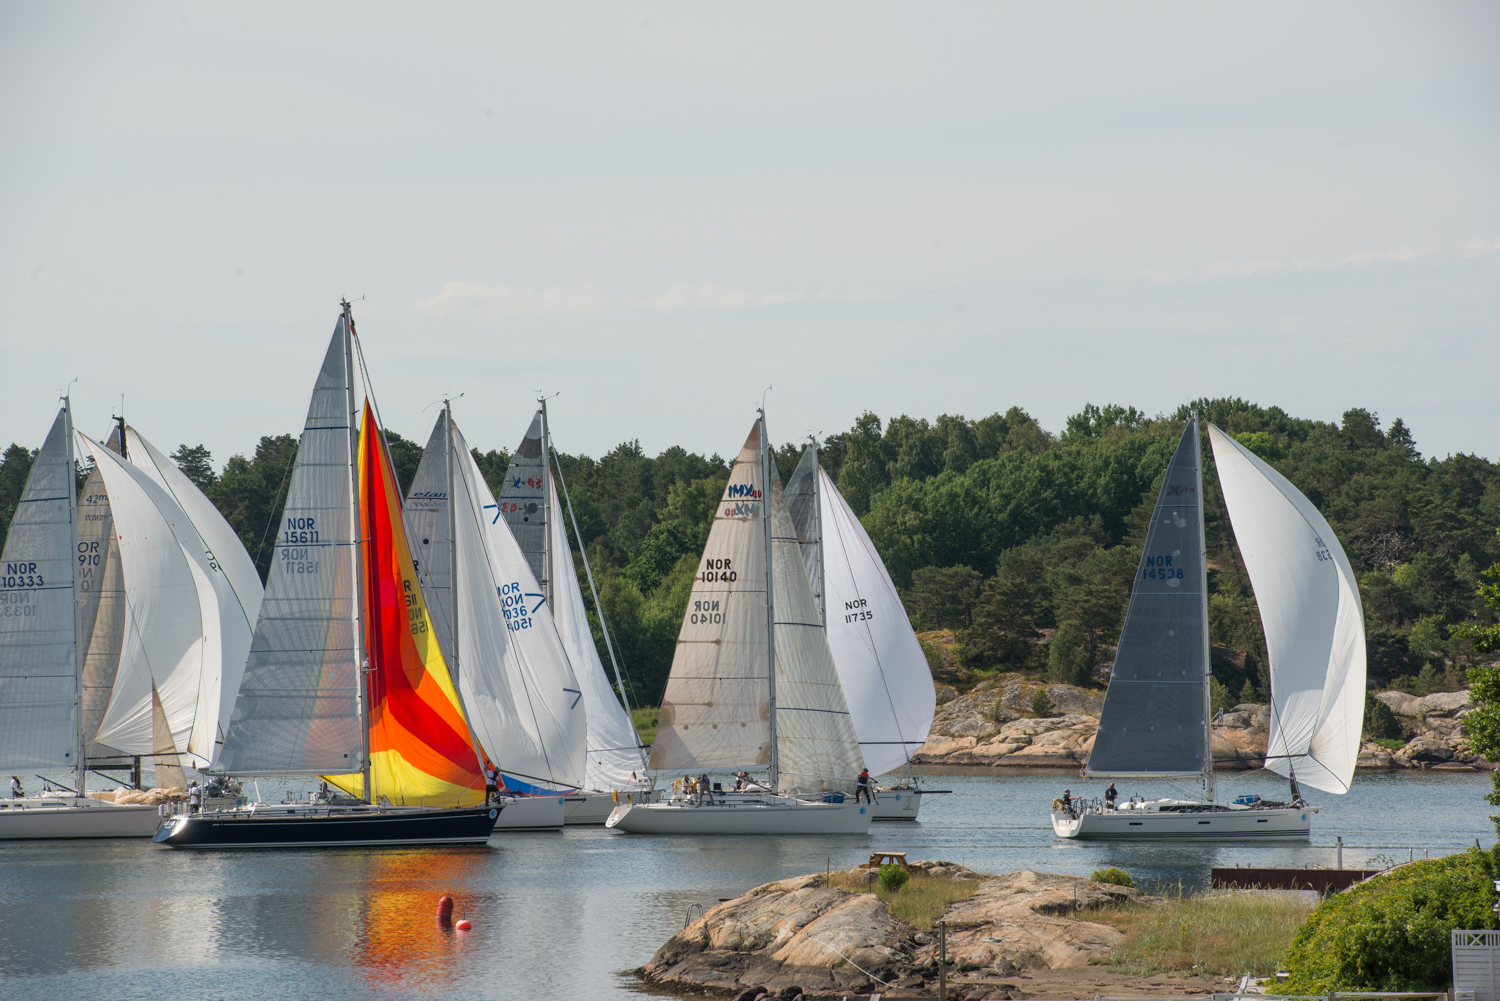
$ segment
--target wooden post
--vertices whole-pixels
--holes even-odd
[[[946,1001],[946,920],[939,920],[939,1001]]]

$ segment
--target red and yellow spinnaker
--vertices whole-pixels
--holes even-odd
[[[368,685],[371,767],[371,800],[409,805],[466,806],[484,802],[485,783],[458,695],[431,624],[406,539],[395,479],[367,400],[359,440],[359,503],[363,549],[365,646],[370,665]],[[329,781],[355,796],[363,793],[361,775],[329,776]]]

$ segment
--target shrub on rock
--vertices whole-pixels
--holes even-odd
[[[1038,688],[1031,697],[1031,710],[1037,717],[1046,717],[1052,715],[1056,710],[1054,704],[1045,688]]]
[[[1110,867],[1102,870],[1097,870],[1092,873],[1090,879],[1097,882],[1130,887],[1135,887],[1132,877],[1125,871],[1116,867]]]
[[[881,866],[878,882],[880,889],[893,893],[899,891],[909,880],[910,874],[904,867],[893,864],[886,864]]]

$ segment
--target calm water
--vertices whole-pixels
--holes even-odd
[[[588,999],[629,996],[618,972],[642,964],[682,923],[691,903],[709,905],[771,879],[860,862],[874,849],[908,850],[914,859],[948,859],[988,873],[1025,868],[1081,875],[1103,866],[1119,865],[1147,885],[1206,886],[1210,866],[1332,864],[1334,837],[1342,834],[1350,868],[1370,859],[1406,860],[1409,848],[1444,853],[1495,840],[1483,797],[1489,776],[1433,773],[1359,776],[1353,792],[1343,797],[1315,795],[1320,808],[1311,843],[1153,846],[1060,842],[1052,836],[1045,811],[1065,785],[1095,796],[1101,789],[1056,772],[998,776],[929,771],[927,784],[955,791],[924,802],[922,823],[882,826],[867,837],[648,838],[589,829],[494,838],[488,849],[217,852],[197,854],[157,849],[142,841],[0,845],[0,995],[9,998],[359,998]],[[1285,795],[1282,780],[1261,773],[1221,777],[1221,795]],[[432,920],[436,899],[446,891],[476,927],[467,934],[441,929]],[[1168,789],[1121,785],[1122,792],[1160,794]]]

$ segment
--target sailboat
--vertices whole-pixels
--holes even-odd
[[[1226,804],[1215,802],[1209,699],[1209,647],[1199,419],[1193,413],[1167,469],[1147,536],[1094,745],[1084,772],[1091,778],[1200,778],[1201,797],[1131,800],[1113,809],[1092,801],[1066,809],[1055,803],[1051,818],[1056,835],[1071,838],[1152,839],[1299,839],[1309,836],[1311,808],[1301,795],[1298,778],[1329,793],[1347,792],[1357,758],[1365,684],[1365,649],[1359,593],[1352,569],[1330,526],[1310,501],[1279,473],[1214,426],[1209,433],[1232,526],[1250,574],[1268,645],[1272,706],[1266,767],[1290,779],[1290,800],[1274,803],[1249,794]]]
[[[47,796],[0,801],[0,840],[31,838],[147,837],[155,833],[159,820],[156,806],[114,804],[86,797],[87,752],[93,734],[85,729],[82,690],[84,660],[79,603],[75,599],[76,569],[96,553],[97,540],[80,539],[71,405],[66,397],[31,468],[0,555],[0,769],[66,771],[75,775],[70,797]]]
[[[479,758],[462,704],[431,624],[402,523],[400,493],[368,391],[362,412],[355,407],[353,370],[357,347],[351,309],[345,302],[320,369],[290,479],[270,572],[224,743],[210,771],[230,775],[318,776],[361,799],[355,807],[326,804],[253,805],[248,808],[177,817],[159,830],[154,842],[177,849],[346,845],[481,844],[487,841],[501,808],[485,803]]]
[[[499,493],[500,510],[538,580],[587,707],[587,756],[583,787],[564,797],[567,824],[604,824],[621,791],[637,799],[650,790],[646,757],[626,704],[620,703],[626,692],[607,624],[600,622],[620,696],[615,695],[594,642],[567,536],[558,487],[567,488],[553,450],[545,398],[540,400],[528,431],[514,454]],[[598,597],[586,551],[580,551],[596,609]]]
[[[700,787],[662,802],[619,804],[605,826],[631,833],[730,834],[867,833],[870,807],[845,798],[862,763],[858,742],[799,551],[799,543],[773,461],[762,411],[735,461],[712,526],[679,635],[649,764],[654,771],[689,774],[757,771],[767,778],[735,791]]]
[[[786,487],[789,510],[799,538],[804,562],[867,769],[878,776],[904,766],[907,774],[894,784],[876,788],[873,820],[917,820],[923,794],[940,790],[924,790],[910,772],[911,757],[926,741],[935,711],[936,696],[930,668],[883,561],[859,521],[819,462],[815,441],[807,446]]]
[[[587,702],[550,615],[543,611],[547,598],[518,542],[501,519],[503,503],[495,501],[445,401],[413,481],[405,520],[432,588],[435,619],[457,666],[456,673],[480,748],[502,773],[506,808],[496,830],[558,830],[564,825],[565,799],[584,781]]]

